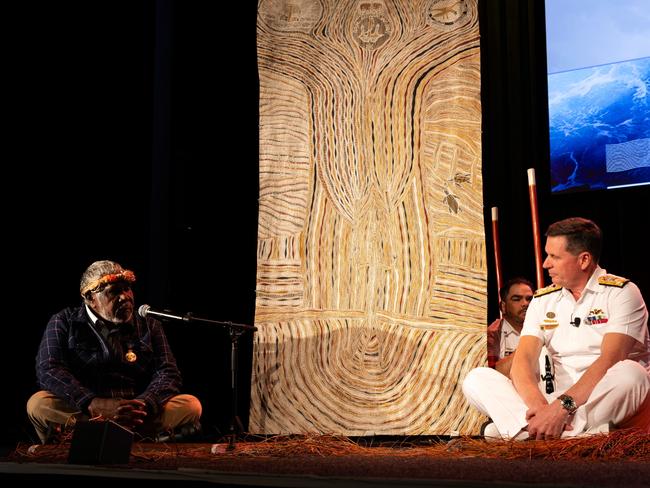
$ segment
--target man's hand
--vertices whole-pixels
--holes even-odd
[[[145,402],[135,399],[128,400],[116,398],[101,398],[95,397],[87,407],[91,417],[102,417],[116,422],[127,427],[133,428],[143,423],[144,419],[147,415]]]
[[[531,439],[552,439],[559,438],[564,430],[572,430],[573,426],[569,423],[570,419],[569,413],[561,406],[560,402],[556,400],[549,404],[542,405],[528,409],[526,416],[528,423],[527,430]]]

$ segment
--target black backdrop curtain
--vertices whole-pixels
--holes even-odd
[[[499,207],[499,229],[503,261],[502,268],[504,280],[516,276],[523,276],[535,283],[535,262],[531,215],[528,192],[527,168],[535,168],[538,191],[540,226],[548,222],[543,214],[549,206],[548,177],[545,167],[548,149],[546,111],[546,69],[544,41],[544,16],[543,1],[480,1],[482,71],[484,211],[489,267],[489,317],[496,318],[499,314],[491,226],[491,207]]]

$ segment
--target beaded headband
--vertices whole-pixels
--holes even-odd
[[[95,280],[88,283],[81,291],[81,295],[85,295],[89,292],[96,292],[100,291],[109,284],[120,281],[125,281],[131,283],[135,282],[136,280],[135,274],[129,270],[124,270],[118,273],[107,274]]]

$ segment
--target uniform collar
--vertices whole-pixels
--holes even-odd
[[[521,335],[520,334],[505,318],[503,318],[502,323],[502,333],[506,334],[507,335],[513,333],[517,335]]]
[[[587,283],[583,291],[583,295],[586,291],[590,291],[596,293],[600,293],[604,291],[605,287],[598,283],[599,278],[604,275],[607,274],[605,269],[604,269],[599,266],[597,266]]]
[[[598,266],[597,266],[587,282],[581,294],[581,299],[585,294],[589,292],[596,293],[602,293],[604,290],[606,288],[598,283],[598,279],[602,276],[606,274],[606,270]],[[563,288],[557,298],[558,301],[563,297],[573,296],[570,290],[566,288]]]

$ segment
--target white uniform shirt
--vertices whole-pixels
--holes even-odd
[[[604,269],[597,267],[587,284],[578,302],[567,289],[561,289],[533,299],[528,309],[521,335],[531,335],[539,338],[547,348],[553,361],[557,390],[564,391],[578,380],[584,372],[600,355],[603,336],[607,333],[614,332],[629,335],[637,341],[628,358],[647,366],[650,361],[650,339],[647,326],[648,313],[639,289],[634,283],[629,282],[622,287],[602,285],[598,283],[598,278],[606,274]],[[576,324],[576,319],[580,319],[577,326],[571,323]]]
[[[506,319],[503,319],[501,328],[500,349],[500,353],[499,358],[501,359],[513,353],[516,349],[518,345],[520,338],[520,333],[515,329],[512,326]]]

